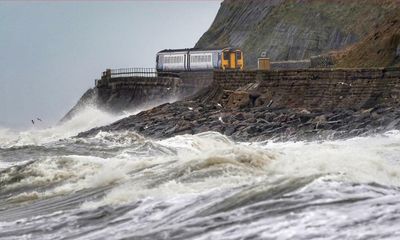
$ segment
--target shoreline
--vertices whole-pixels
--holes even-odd
[[[247,105],[237,108],[230,108],[226,102],[226,99],[220,89],[215,91],[215,86],[211,86],[192,98],[171,103],[166,103],[115,122],[109,125],[96,128],[78,134],[77,137],[83,137],[92,136],[101,131],[119,131],[130,130],[150,138],[162,139],[185,134],[196,134],[209,131],[219,132],[231,138],[235,141],[263,141],[267,140],[280,141],[310,141],[344,139],[352,137],[383,133],[391,130],[400,129],[400,107],[379,104],[371,108],[361,109],[340,108],[331,110],[310,110],[302,108],[269,107],[268,102],[258,106]]]

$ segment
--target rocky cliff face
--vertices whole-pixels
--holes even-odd
[[[377,67],[400,66],[400,12],[388,17],[386,21],[377,28],[374,32],[370,34],[358,43],[338,53],[336,67]]]
[[[375,28],[385,21],[386,15],[398,13],[400,4],[398,0],[304,0],[225,0],[222,5],[211,27],[201,38],[195,46],[200,48],[233,46],[242,48],[246,55],[246,62],[248,67],[255,67],[257,58],[262,51],[266,51],[268,56],[273,60],[295,60],[304,59],[348,46],[357,42],[375,30]]]

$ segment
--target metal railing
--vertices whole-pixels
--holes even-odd
[[[153,68],[120,68],[118,69],[108,69],[104,72],[103,73],[102,78],[108,78],[106,79],[121,77],[157,77],[157,70]]]
[[[95,86],[107,86],[109,83],[122,78],[127,78],[123,81],[132,80],[146,80],[144,79],[151,80],[156,78],[162,80],[162,79],[166,80],[172,78],[178,78],[180,77],[179,73],[175,72],[159,72],[154,68],[121,68],[117,69],[106,69],[102,74],[101,79],[95,79]]]

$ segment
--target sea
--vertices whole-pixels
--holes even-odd
[[[91,137],[80,138],[75,136],[80,132],[111,123],[130,114],[113,115],[92,107],[87,107],[68,121],[48,128],[33,127],[24,131],[0,128],[0,239],[149,239],[233,239],[400,239],[400,131],[391,131],[378,135],[340,140],[284,142],[236,142],[218,132],[206,132],[194,135],[183,135],[165,139],[152,139],[132,131],[101,132]]]

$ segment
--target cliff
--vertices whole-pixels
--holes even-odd
[[[298,60],[340,49],[358,42],[372,32],[385,21],[387,15],[399,13],[400,0],[355,0],[351,1],[339,0],[272,0],[268,1],[260,0],[225,0],[221,5],[220,9],[211,27],[201,38],[195,46],[204,48],[232,46],[242,48],[245,53],[247,67],[256,67],[256,60],[262,51],[266,51],[268,57],[275,61],[286,60]]]
[[[400,66],[400,12],[388,17],[386,21],[377,28],[374,32],[370,34],[358,43],[339,53],[338,52],[336,67],[377,67]]]

